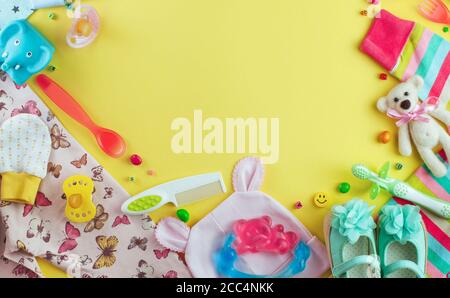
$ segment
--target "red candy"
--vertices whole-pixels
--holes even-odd
[[[295,209],[301,209],[303,206],[301,202],[299,201],[295,203],[294,206]]]
[[[137,166],[141,165],[143,161],[141,157],[139,155],[135,154],[131,156],[130,157],[130,161],[133,165]]]
[[[387,80],[387,74],[383,73],[382,72],[379,76],[379,79],[382,80]]]

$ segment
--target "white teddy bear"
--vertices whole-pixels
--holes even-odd
[[[448,158],[450,158],[450,137],[447,132],[434,118],[441,120],[448,128],[450,125],[450,113],[446,109],[448,98],[440,102],[438,98],[432,97],[421,103],[418,96],[419,92],[424,85],[424,80],[419,76],[413,76],[407,81],[398,85],[385,97],[380,98],[377,103],[377,109],[386,114],[390,117],[398,120],[396,124],[399,128],[398,136],[400,153],[404,156],[410,156],[412,152],[410,133],[420,155],[435,177],[442,177],[446,175],[448,171],[446,164],[441,161],[435,154],[433,150],[437,145],[441,144]]]

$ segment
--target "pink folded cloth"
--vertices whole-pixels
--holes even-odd
[[[446,40],[420,24],[398,18],[385,10],[382,10],[378,18],[374,18],[372,26],[361,44],[360,49],[375,60],[395,77],[401,81],[405,81],[414,75],[418,75],[423,78],[425,83],[418,96],[423,100],[425,100],[431,97],[437,97],[441,99],[442,104],[446,105],[450,97],[450,82],[449,78],[450,70],[450,43]]]
[[[149,217],[128,217],[122,214],[120,206],[129,196],[121,186],[82,147],[64,128],[33,91],[27,86],[18,87],[4,74],[0,72],[0,123],[14,115],[22,113],[29,113],[37,115],[47,124],[51,133],[52,147],[47,177],[42,182],[34,206],[0,202],[0,257],[0,277],[39,277],[43,276],[35,257],[43,258],[75,277],[190,277],[190,273],[183,261],[183,255],[171,252],[158,244],[155,238],[155,225]],[[68,222],[64,214],[66,202],[62,189],[62,184],[66,178],[79,174],[91,177],[96,185],[93,200],[97,208],[97,216],[87,224],[77,224]]]

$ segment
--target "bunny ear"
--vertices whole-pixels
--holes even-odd
[[[184,252],[188,241],[190,232],[190,228],[186,224],[179,220],[172,217],[168,217],[160,221],[157,226],[155,234],[157,241],[164,247],[176,252]]]
[[[245,192],[256,191],[260,189],[264,175],[264,169],[261,160],[258,158],[249,157],[251,158],[246,158],[239,161],[234,170],[233,175],[233,185],[236,192]]]

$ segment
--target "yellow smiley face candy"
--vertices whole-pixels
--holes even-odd
[[[77,223],[83,223],[87,222],[91,220],[95,217],[96,213],[96,209],[94,204],[92,200],[92,194],[94,190],[94,185],[93,181],[89,177],[77,175],[69,178],[64,182],[63,189],[67,199],[65,211],[65,214],[69,221]]]
[[[331,203],[331,200],[327,194],[323,192],[320,192],[314,195],[313,201],[314,205],[319,208],[323,208],[327,206],[327,205]]]

